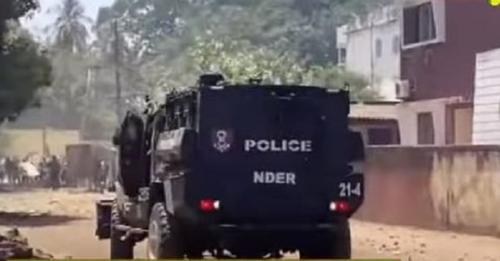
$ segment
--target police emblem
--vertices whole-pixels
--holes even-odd
[[[218,130],[213,132],[212,136],[212,140],[213,146],[216,150],[222,153],[227,152],[231,147],[232,142],[233,140],[233,136],[231,131],[227,130]]]

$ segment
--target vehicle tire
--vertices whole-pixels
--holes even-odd
[[[334,234],[333,241],[333,245],[331,249],[331,254],[328,258],[339,259],[351,259],[351,238],[350,227],[349,223],[346,219],[342,224],[339,224],[339,229]]]
[[[110,240],[110,259],[133,259],[134,242],[130,239],[122,240],[121,238],[124,236],[125,232],[115,229],[116,225],[123,224],[121,216],[118,210],[116,202],[112,205],[111,217]]]
[[[168,214],[163,203],[155,203],[151,212],[148,233],[148,241],[147,248],[148,258],[153,259],[178,259],[183,258],[184,253],[182,241],[179,229],[180,228],[174,217]]]
[[[308,249],[304,249],[300,251],[300,258],[303,259],[351,259],[351,239],[349,222],[346,220],[337,223],[337,229],[333,233],[326,237],[321,238],[317,243],[312,246]]]

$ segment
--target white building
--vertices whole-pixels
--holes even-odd
[[[339,57],[339,65],[344,66],[348,70],[363,75],[369,81],[371,86],[386,100],[396,100],[396,90],[395,86],[400,78],[400,24],[397,6],[388,6],[374,12],[364,19],[358,19],[352,23],[337,28],[337,45]]]
[[[473,144],[500,144],[500,49],[494,49],[476,55],[476,63],[475,84],[474,97],[473,120]]]

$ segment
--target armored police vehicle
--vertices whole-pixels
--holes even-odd
[[[363,177],[360,168],[364,156],[361,135],[348,129],[349,93],[345,90],[332,90],[311,86],[264,85],[254,81],[241,85],[227,84],[221,75],[202,75],[197,87],[166,96],[165,103],[142,114],[128,112],[114,140],[119,149],[120,170],[115,186],[116,197],[98,202],[97,236],[102,239],[111,238],[111,259],[133,258],[134,243],[147,239],[147,253],[150,258],[201,258],[208,253],[217,258],[251,258],[280,257],[283,253],[299,251],[301,258],[349,258],[351,254],[350,230],[348,220],[363,202]]]

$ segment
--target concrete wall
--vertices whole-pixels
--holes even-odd
[[[355,217],[361,219],[397,225],[406,225],[434,229],[449,229],[495,235],[500,235],[500,146],[457,146],[435,147],[414,147],[389,146],[385,147],[368,147],[367,152],[365,203]]]

